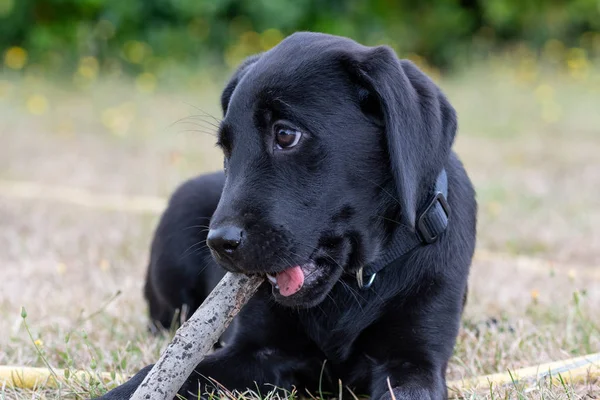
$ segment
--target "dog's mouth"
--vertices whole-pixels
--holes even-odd
[[[318,271],[317,266],[312,262],[291,267],[276,273],[275,274],[267,273],[266,276],[269,281],[273,286],[274,290],[279,292],[280,295],[284,297],[289,297],[301,291],[306,286],[310,286],[315,282],[318,277]]]
[[[309,308],[315,306],[323,301],[343,273],[343,269],[329,264],[311,261],[304,264],[289,267],[274,273],[266,273],[266,277],[272,286],[272,291],[275,301],[284,306],[299,308]]]

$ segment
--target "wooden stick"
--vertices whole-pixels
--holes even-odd
[[[235,316],[254,294],[265,278],[256,276],[248,276],[241,274],[227,273],[189,320],[184,323],[177,331],[174,338],[133,395],[130,400],[161,400],[173,398],[191,374],[197,365],[205,356],[209,352]]]

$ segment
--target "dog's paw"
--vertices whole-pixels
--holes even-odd
[[[444,400],[447,398],[442,395],[433,395],[432,392],[433,389],[414,384],[406,384],[404,385],[391,388],[393,389],[388,389],[378,400]]]

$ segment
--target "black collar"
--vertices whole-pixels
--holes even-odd
[[[418,216],[416,226],[416,230],[411,230],[400,225],[395,231],[391,243],[387,246],[387,250],[374,262],[365,266],[358,271],[356,276],[359,287],[363,289],[369,288],[375,280],[376,274],[384,268],[405,255],[417,247],[424,246],[435,242],[441,233],[445,231],[448,225],[449,219],[450,209],[446,199],[448,195],[448,180],[446,171],[444,168],[438,176],[434,187],[423,210]]]

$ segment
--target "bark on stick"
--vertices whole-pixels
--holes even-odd
[[[193,315],[178,329],[173,339],[131,398],[131,400],[159,400],[172,399],[176,394],[201,360],[205,357],[231,322],[234,317],[253,295],[264,280],[263,277],[245,275],[234,273],[227,273],[224,277]]]

